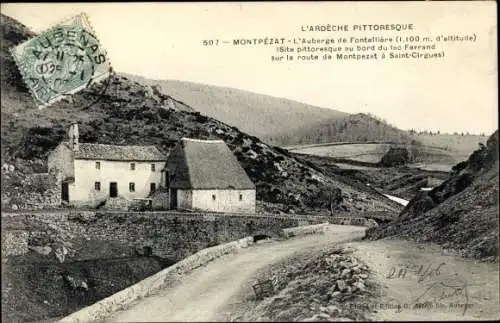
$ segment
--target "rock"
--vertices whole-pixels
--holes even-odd
[[[346,278],[350,276],[351,272],[351,270],[349,269],[344,269],[343,271],[342,269],[341,278]]]
[[[337,262],[339,260],[340,256],[335,254],[334,254],[329,257],[330,261]]]
[[[341,291],[343,291],[347,289],[347,285],[345,281],[343,280],[337,280],[336,282],[337,288]]]
[[[81,287],[86,290],[88,290],[88,286],[86,282],[85,281],[81,282],[80,288]]]
[[[74,290],[75,289],[77,288],[77,284],[74,278],[73,277],[68,275],[69,276],[65,276],[66,280]]]
[[[359,266],[356,266],[352,268],[352,271],[357,274],[359,274],[361,272],[361,268],[360,270]]]
[[[19,207],[15,204],[14,203],[11,207],[13,211],[14,209],[14,211],[19,209]]]
[[[341,312],[341,310],[337,307],[333,305],[329,305],[328,307],[327,305],[327,310],[330,315],[332,316],[336,316],[340,314]]]
[[[52,250],[52,248],[48,246],[30,246],[29,249],[32,250],[41,255],[43,255],[45,256],[50,254]]]
[[[330,321],[332,320],[330,316],[328,314],[324,313],[318,313],[320,314],[315,314],[314,316],[307,318],[301,321],[305,322],[309,322],[324,321]]]
[[[341,293],[340,291],[336,291],[331,294],[332,297],[335,297],[342,294]]]
[[[321,313],[317,314],[314,316],[322,319],[331,320],[330,316],[328,314],[324,313]]]
[[[363,279],[367,279],[368,277],[368,275],[366,274],[360,274],[359,277]]]
[[[360,290],[360,291],[364,291],[365,290],[365,286],[363,282],[358,281],[354,286]]]
[[[55,255],[59,262],[62,263],[64,262],[65,258],[66,254],[67,256],[68,250],[63,246],[61,247],[56,249],[55,251]]]

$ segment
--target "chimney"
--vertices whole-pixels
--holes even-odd
[[[79,149],[79,143],[78,124],[76,123],[74,123],[70,126],[69,131],[69,140],[70,148],[74,151],[78,151]]]

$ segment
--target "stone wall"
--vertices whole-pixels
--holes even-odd
[[[180,275],[185,275],[194,269],[203,265],[223,255],[238,252],[241,248],[246,248],[252,245],[253,241],[252,237],[244,237],[244,238],[224,244],[204,249],[155,274],[96,303],[90,306],[86,307],[63,318],[59,322],[93,322],[103,320],[111,314],[125,307],[140,298],[147,297],[157,292],[165,287],[171,277],[177,277]]]
[[[377,222],[375,220],[367,218],[361,217],[333,217],[328,221],[333,224],[344,225],[351,225],[364,226],[369,228],[378,226]]]
[[[201,250],[171,266],[141,281],[90,306],[86,307],[63,318],[58,322],[93,322],[103,320],[111,314],[124,308],[138,299],[150,296],[165,288],[172,277],[179,277],[179,275],[185,275],[197,268],[204,265],[213,260],[227,254],[236,253],[241,249],[246,248],[253,245],[253,239],[251,235],[234,241]],[[328,223],[324,223],[303,227],[295,227],[282,230],[284,237],[299,236],[297,235],[324,233]]]
[[[25,212],[12,215],[4,214],[2,227],[6,230],[12,230],[6,224],[10,222],[31,223],[37,223],[36,227],[25,229],[29,231],[36,231],[37,239],[30,239],[32,244],[38,241],[45,241],[72,242],[73,246],[68,246],[69,252],[68,257],[77,260],[92,259],[100,255],[107,257],[120,256],[124,250],[140,250],[144,247],[151,247],[153,254],[174,261],[182,259],[202,249],[249,236],[264,234],[273,237],[278,237],[282,235],[282,229],[298,226],[300,221],[304,222],[307,220],[285,216],[245,216],[234,214],[225,214],[166,212],[121,212],[66,211],[62,212]],[[120,255],[105,254],[106,250],[93,250],[101,246],[119,246]],[[307,223],[319,223],[319,221],[311,220]],[[85,245],[78,245],[79,241],[83,241]],[[17,228],[12,224],[11,228]]]
[[[13,183],[7,182],[2,185],[3,190],[2,195],[2,209],[13,210],[30,210],[53,209],[61,206],[61,186],[57,184],[57,180],[55,175],[47,173],[34,173],[36,174],[22,175],[13,175],[11,174],[3,176],[9,176]]]
[[[286,218],[270,218],[266,217],[252,218],[238,216],[190,215],[181,215],[162,213],[115,213],[97,212],[94,219],[90,220],[83,228],[83,234],[88,235],[91,239],[104,240],[111,240],[134,248],[148,246],[152,248],[153,254],[176,261],[184,258],[202,249],[251,235],[262,234],[273,236],[280,236],[282,228],[297,226],[297,220]]]
[[[97,211],[79,211],[73,210],[56,212],[27,212],[7,214],[2,215],[2,231],[24,230],[29,232],[29,246],[50,246],[55,243],[65,245],[69,251],[68,259],[81,260],[103,257],[121,257],[124,252],[128,257],[135,251],[150,247],[154,255],[174,261],[180,260],[202,249],[245,237],[263,234],[273,237],[283,237],[283,229],[294,227],[328,222],[336,224],[370,226],[376,225],[375,221],[359,217],[323,217],[288,215],[256,215],[175,212],[169,211],[153,212]],[[13,224],[22,222],[23,226]],[[25,226],[28,222],[32,226]]]
[[[3,231],[1,237],[1,243],[2,243],[1,247],[2,257],[9,256],[14,256],[23,255],[28,252],[28,238],[29,236],[27,231],[21,230],[13,230],[11,231]]]

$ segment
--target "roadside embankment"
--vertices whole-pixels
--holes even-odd
[[[357,259],[349,248],[331,246],[318,250],[312,250],[300,251],[283,261],[273,265],[260,272],[254,279],[261,282],[269,282],[270,289],[267,295],[260,296],[251,294],[246,296],[242,305],[227,318],[231,321],[302,321],[306,322],[315,321],[342,321],[365,320],[369,313],[369,309],[358,305],[370,302],[377,286],[367,265]]]
[[[84,308],[60,320],[59,322],[87,322],[99,320],[125,307],[138,299],[152,295],[169,285],[171,281],[178,277],[186,274],[197,268],[206,264],[215,259],[227,254],[238,252],[239,249],[246,248],[253,244],[253,237],[246,237],[241,239],[201,250],[169,267],[137,283],[90,306]],[[298,236],[317,233],[324,233],[328,223],[323,224],[292,228],[288,228],[286,234],[283,232],[282,236],[287,237]]]

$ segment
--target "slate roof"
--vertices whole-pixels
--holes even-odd
[[[119,145],[113,145],[89,143],[79,143],[79,151],[73,152],[75,159],[105,160],[116,161],[166,161],[167,157],[158,150],[155,146]],[[64,142],[63,144],[69,146],[68,142]]]
[[[181,141],[171,154],[166,167],[172,176],[170,183],[170,187],[174,188],[195,189],[255,189],[255,185],[250,179],[232,152],[222,140],[202,140],[182,138]]]

